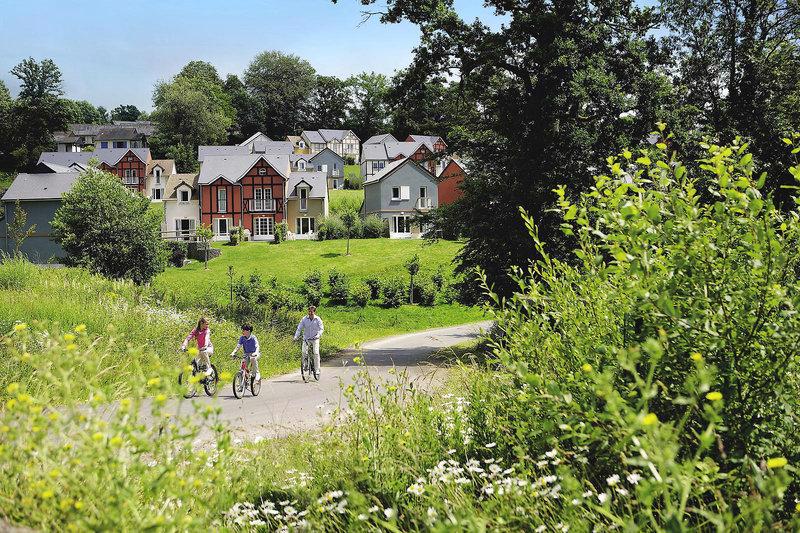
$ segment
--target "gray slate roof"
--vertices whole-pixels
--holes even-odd
[[[327,182],[327,173],[315,171],[311,172],[307,171],[291,172],[288,183],[289,198],[298,196],[296,189],[299,184],[305,182],[310,186],[309,195],[310,198],[326,198],[328,193]]]
[[[261,132],[259,131],[250,136],[248,139],[239,144],[239,146],[245,146],[249,145],[254,142],[258,141],[265,142],[273,142],[270,138]]]
[[[1,201],[49,200],[60,199],[62,195],[70,190],[80,175],[78,172],[64,172],[62,173],[51,173],[33,174],[21,173],[17,176],[3,196]]]
[[[112,121],[112,124],[68,124],[68,131],[78,136],[96,136],[102,131],[113,128],[118,127],[134,128],[141,134],[148,136],[153,135],[156,129],[155,123],[151,121]]]
[[[324,143],[326,142],[322,135],[321,135],[319,131],[313,130],[303,130],[302,135],[306,137],[310,143]]]
[[[421,142],[425,144],[431,151],[434,151],[434,143],[442,137],[434,135],[422,135],[410,134],[409,137],[415,142]]]
[[[146,163],[150,157],[150,152],[149,148],[121,148],[119,149],[98,149],[92,152],[85,151],[81,152],[43,152],[40,156],[38,162],[53,163],[67,167],[69,167],[76,163],[85,167],[90,159],[95,158],[111,166],[116,165],[122,157],[130,151],[134,153],[140,160]]]
[[[366,140],[363,144],[381,144],[385,142],[399,142],[392,134],[388,133],[383,134],[378,134],[373,136]]]
[[[173,174],[168,177],[165,185],[164,196],[166,200],[177,199],[177,188],[182,184],[189,185],[194,192],[197,192],[199,174]],[[195,194],[195,199],[198,199]]]
[[[203,162],[205,157],[210,156],[241,155],[249,155],[252,149],[248,146],[198,146],[198,161]]]
[[[366,144],[362,146],[362,152],[361,161],[376,160],[390,160],[399,156],[410,157],[424,143],[418,142],[386,142],[381,144]]]
[[[199,184],[209,184],[221,177],[232,183],[236,183],[262,158],[284,178],[288,180],[289,166],[289,155],[259,154],[248,154],[246,155],[206,156],[201,166],[199,177]]]
[[[47,162],[41,162],[37,164],[36,169],[37,173],[59,173],[74,172],[74,169],[69,167],[53,163]]]
[[[385,166],[381,171],[372,176],[364,182],[364,186],[370,185],[376,183],[380,181],[387,176],[392,173],[404,164],[408,162],[414,163],[409,158],[399,159],[401,160],[394,161]]]
[[[341,141],[349,133],[351,133],[351,130],[327,129],[319,129],[319,133],[326,142],[337,140]]]
[[[96,137],[96,140],[138,140],[144,137],[144,134],[140,133],[133,127],[114,127],[105,129],[99,132]]]
[[[292,143],[288,141],[273,141],[257,141],[252,144],[252,153],[281,154],[287,155],[293,153],[294,147]]]
[[[329,148],[328,149],[327,147],[322,150],[312,156],[311,156],[310,160],[312,161],[316,158],[327,152],[328,152],[334,156],[342,161],[342,165],[344,165],[344,159],[338,154]]]

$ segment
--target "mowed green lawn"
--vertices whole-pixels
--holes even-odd
[[[351,255],[347,257],[345,240],[325,241],[289,241],[278,245],[250,242],[235,247],[219,245],[223,255],[209,262],[209,269],[205,270],[202,262],[195,262],[183,268],[169,268],[154,280],[153,287],[181,308],[227,302],[229,297],[228,267],[232,265],[236,277],[258,274],[264,281],[274,276],[279,282],[301,287],[304,277],[313,270],[319,270],[323,276],[323,288],[327,291],[327,273],[334,268],[348,275],[353,285],[371,276],[386,278],[398,277],[408,281],[408,274],[404,265],[414,254],[418,254],[421,262],[420,278],[429,278],[440,268],[448,277],[453,269],[452,261],[462,243],[444,241],[428,244],[421,240],[355,239],[351,241]],[[364,309],[342,306],[332,306],[324,299],[318,311],[326,322],[326,351],[342,348],[359,342],[392,334],[453,325],[481,320],[484,314],[478,308],[442,303],[429,307],[406,305],[396,309],[386,309],[373,302]]]

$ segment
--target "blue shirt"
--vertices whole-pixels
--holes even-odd
[[[251,334],[249,337],[241,336],[239,340],[238,345],[242,346],[245,353],[249,354],[258,353],[259,351],[259,343],[255,335]]]

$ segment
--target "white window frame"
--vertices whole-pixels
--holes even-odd
[[[392,218],[392,232],[396,234],[402,235],[411,234],[411,217],[408,215],[393,215]],[[404,228],[408,231],[398,231],[399,227],[399,219],[404,219]]]
[[[151,198],[152,200],[156,200],[158,201],[163,200],[164,190],[163,188],[158,187],[154,187],[151,191]]]
[[[301,235],[306,235],[315,233],[316,229],[316,224],[315,217],[296,217],[296,234]],[[304,224],[306,231],[303,231]]]
[[[338,179],[334,178],[332,181],[332,188],[334,189],[338,189]]]
[[[191,191],[186,189],[182,189],[178,191],[178,198],[180,203],[188,203],[191,199]],[[184,193],[186,196],[185,200],[183,197]]]
[[[422,198],[427,198],[427,187],[425,186],[421,186],[423,187],[419,187],[419,197]]]
[[[231,221],[229,218],[222,217],[214,219],[215,227],[215,235],[222,237],[226,237],[230,235]],[[226,227],[226,232],[222,233],[220,229],[220,222],[224,220]]]
[[[393,186],[391,189],[392,196],[391,199],[393,201],[400,201],[401,197],[401,187],[399,186]],[[394,192],[397,191],[396,193]]]
[[[255,237],[268,236],[274,236],[275,225],[274,217],[255,217],[253,220],[253,234]],[[267,232],[263,233],[261,231],[262,227],[261,226],[262,221],[267,221]]]
[[[262,167],[258,169],[258,175],[261,176],[265,176],[267,175],[267,171],[266,167]]]
[[[176,218],[175,221],[176,237],[182,238],[186,238],[190,236],[195,231],[196,227],[196,219],[190,218]],[[188,222],[187,226],[188,230],[183,228],[183,222]]]
[[[160,178],[162,174],[162,171],[160,167],[156,167],[155,169],[154,167],[154,177],[157,178],[157,183],[161,182],[160,181]]]
[[[299,209],[304,212],[308,211],[309,191],[308,187],[300,187],[298,191],[299,203]],[[304,195],[305,192],[305,197]]]
[[[222,212],[227,212],[227,188],[222,187],[217,189],[217,211]],[[219,207],[224,204],[224,209]]]
[[[300,160],[299,162],[298,160],[298,169],[301,170],[306,170],[306,163],[304,160]]]

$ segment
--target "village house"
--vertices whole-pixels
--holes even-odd
[[[319,220],[328,214],[328,204],[327,173],[318,171],[292,172],[287,183],[286,209],[287,221],[290,233],[289,238],[298,239],[307,239],[314,238]]]
[[[127,148],[144,148],[148,146],[147,139],[155,133],[156,127],[154,123],[149,121],[113,121],[109,124],[69,124],[67,130],[53,133],[58,152],[80,152],[85,150],[88,145],[96,149]]]
[[[361,173],[366,183],[394,161],[410,158],[426,167],[432,174],[436,174],[438,162],[432,150],[423,142],[415,141],[399,142],[390,140],[382,143],[363,144],[361,160]]]
[[[389,222],[390,238],[405,238],[420,237],[423,232],[413,221],[413,217],[419,212],[425,212],[438,207],[438,184],[436,179],[427,169],[410,158],[406,157],[391,162],[364,184],[364,194],[363,215],[376,215]]]
[[[24,253],[32,263],[46,263],[64,257],[64,251],[54,238],[51,223],[55,213],[61,205],[62,195],[70,190],[79,177],[79,172],[50,172],[48,173],[32,174],[22,173],[18,175],[0,200],[3,215],[0,220],[0,249],[7,254],[14,253],[17,244],[9,232],[9,225],[14,222],[14,214],[17,201],[27,216],[26,227],[35,225],[33,234],[24,240],[19,251]]]
[[[187,240],[194,236],[196,228],[199,224],[200,210],[198,179],[198,174],[178,174],[172,173],[166,179],[163,198],[164,218],[162,225],[162,234],[165,238]]]
[[[93,159],[98,160],[100,169],[119,176],[124,184],[133,190],[146,194],[147,188],[147,172],[151,159],[150,149],[146,148],[134,148],[130,149],[99,149],[92,152],[43,152],[38,161],[39,165],[46,166],[50,164],[58,166],[54,168],[66,168],[79,171],[89,168],[89,161]]]
[[[360,147],[360,139],[350,130],[321,129],[319,130],[305,130],[301,133],[300,138],[304,146],[302,150],[308,149],[311,155],[315,155],[326,148],[328,148],[343,158],[352,157],[355,162],[359,159]]]
[[[170,159],[152,160],[148,163],[146,178],[146,188],[145,190],[152,201],[161,201],[165,199],[166,185],[169,176],[176,174],[176,166],[174,160]]]
[[[456,159],[450,159],[440,173],[438,177],[438,199],[439,205],[451,204],[455,202],[463,196],[463,192],[461,185],[466,177],[466,173],[462,162]]]

